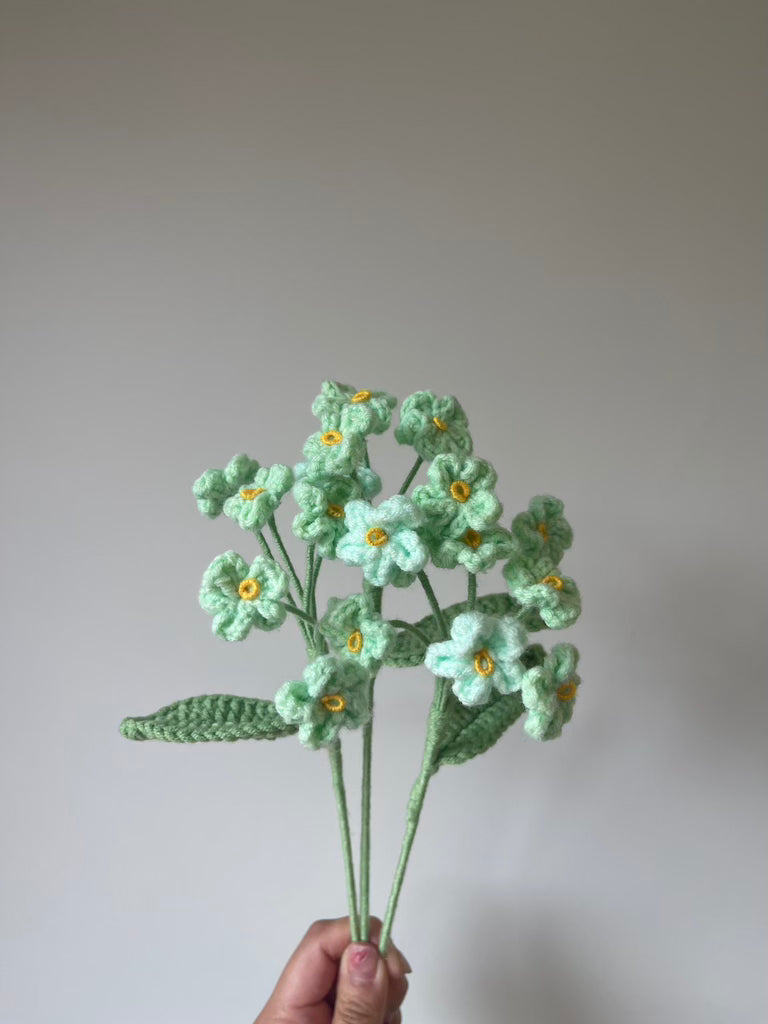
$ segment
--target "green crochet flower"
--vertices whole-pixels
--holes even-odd
[[[447,538],[443,539],[437,534],[430,545],[432,561],[439,568],[451,569],[460,564],[470,573],[484,573],[499,561],[508,559],[513,551],[512,535],[505,528],[497,526],[492,526],[480,532],[468,528],[459,539]]]
[[[360,499],[349,502],[346,507],[346,519],[347,533],[338,540],[336,551],[338,557],[350,565],[361,567],[366,580],[378,587],[390,583],[399,586],[407,586],[413,581],[414,575],[423,569],[429,558],[428,550],[416,531],[423,521],[422,512],[404,495],[394,495],[375,508]]]
[[[242,641],[253,627],[269,631],[281,625],[286,616],[286,610],[279,602],[283,601],[288,591],[288,579],[282,568],[275,561],[258,555],[250,565],[235,551],[228,551],[214,559],[204,574],[199,597],[202,608],[214,617],[212,632],[228,641]]]
[[[522,682],[521,693],[523,703],[528,712],[524,729],[533,738],[541,741],[560,737],[564,725],[571,720],[580,679],[575,670],[579,660],[579,652],[572,644],[562,643],[554,646],[551,652],[544,657],[542,664],[533,667],[526,672]]]
[[[565,628],[576,621],[581,611],[581,599],[576,583],[572,578],[562,575],[548,558],[532,563],[520,560],[516,555],[502,569],[512,595],[526,611],[534,611],[534,621],[526,614],[525,619],[530,629],[534,627],[536,613],[548,627],[554,629]]]
[[[426,530],[434,537],[437,533],[441,540],[445,538],[458,539],[466,534],[467,530],[483,531],[496,522],[501,514],[502,506],[493,491],[498,477],[490,463],[478,458],[443,454],[436,457],[429,467],[427,477],[429,483],[415,488],[412,501],[426,514]]]
[[[374,610],[370,600],[365,594],[356,594],[344,599],[333,597],[329,598],[326,615],[320,621],[320,630],[335,649],[344,657],[357,661],[369,671],[375,671],[380,667],[389,645],[395,637],[395,629]]]
[[[286,465],[276,464],[270,467],[262,467],[249,482],[234,495],[226,500],[223,507],[224,514],[236,521],[242,528],[257,533],[262,530],[279,505],[282,498],[292,485],[294,472]]]
[[[349,475],[364,462],[365,440],[361,433],[333,429],[314,433],[307,440],[302,451],[307,461],[307,472],[312,475],[334,474]]]
[[[396,397],[382,391],[358,390],[351,386],[334,381],[325,381],[322,385],[320,394],[315,399],[312,405],[312,412],[321,422],[324,431],[339,430],[343,433],[350,432],[357,432],[364,435],[384,433],[390,426],[392,415],[392,410],[396,404]]]
[[[466,706],[476,706],[487,703],[493,687],[504,695],[519,690],[526,669],[520,658],[525,648],[526,636],[522,625],[512,616],[498,618],[477,612],[460,613],[452,622],[450,640],[431,644],[426,650],[424,665],[436,676],[454,680],[452,689],[459,701]]]
[[[369,673],[357,662],[339,659],[331,655],[320,655],[305,668],[302,680],[286,682],[277,692],[274,701],[277,712],[287,723],[298,725],[299,740],[312,750],[329,746],[336,739],[341,728],[355,729],[365,724],[371,716],[368,694]]]
[[[369,501],[381,491],[382,484],[380,476],[368,466],[361,465],[356,467],[352,473],[346,475],[345,479],[352,479],[357,488],[357,492],[353,497],[361,497]],[[297,483],[305,480],[321,488],[327,487],[330,481],[336,481],[341,474],[329,473],[321,469],[314,469],[306,462],[299,462],[294,467],[294,481]]]
[[[419,391],[403,400],[400,412],[400,422],[395,431],[395,438],[400,444],[411,445],[423,459],[430,460],[441,453],[467,455],[472,452],[472,442],[468,427],[468,420],[458,400],[453,396],[446,396],[438,399],[432,391]]]
[[[217,517],[221,514],[225,501],[237,492],[239,488],[254,476],[259,469],[259,463],[243,453],[233,457],[224,469],[208,469],[193,483],[193,492],[197,500],[198,509],[202,515],[212,519]]]
[[[512,522],[512,532],[514,536],[516,549],[528,560],[550,559],[553,565],[559,564],[565,551],[571,546],[573,538],[572,529],[563,515],[564,502],[552,496],[542,495],[533,498],[530,502],[528,511],[519,513]]]
[[[296,483],[293,490],[294,497],[301,510],[293,520],[293,533],[304,542],[316,544],[318,552],[325,558],[332,559],[336,558],[336,545],[346,531],[346,505],[351,499],[360,497],[360,488],[352,477],[338,476],[322,476],[315,481],[306,477]]]

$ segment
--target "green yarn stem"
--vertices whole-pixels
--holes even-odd
[[[257,537],[263,553],[268,558],[273,561],[277,561],[262,531],[258,531]],[[293,611],[297,609],[297,604],[290,590],[286,595],[289,606],[288,610]],[[298,622],[305,643],[309,643],[310,637],[309,633],[303,621]]]
[[[304,622],[308,623],[314,627],[317,625],[316,620],[312,615],[308,614],[299,608],[295,604],[288,602],[276,602],[281,606]]]
[[[475,573],[468,573],[468,592],[467,607],[468,611],[474,611],[477,597],[477,578]]]
[[[449,633],[443,613],[438,602],[426,573],[423,570],[418,573],[419,580],[424,590],[433,612],[435,618],[444,640],[449,639]]]
[[[373,716],[375,674],[370,681],[368,694],[371,716],[363,731],[362,797],[361,810],[360,873],[360,908],[362,941],[368,941],[370,936],[370,834],[371,812]],[[365,589],[371,599],[375,613],[381,613],[382,587],[372,587],[365,581]]]
[[[405,833],[383,923],[379,946],[381,957],[386,956],[394,919],[412,847],[419,821],[430,778],[433,773],[433,766],[439,738],[440,722],[448,695],[447,680],[438,677],[430,711],[426,741],[420,774],[412,789],[408,805]]]
[[[280,535],[274,515],[271,515],[268,522],[270,529],[286,564],[287,568],[295,586],[300,600],[304,600],[304,592],[300,581],[292,561]]]
[[[408,631],[417,637],[424,645],[426,648],[432,642],[427,635],[420,630],[417,626],[404,620],[396,619],[387,620],[393,627],[403,629]]]
[[[399,494],[405,494],[416,475],[424,459],[420,456],[418,456],[413,466],[409,472],[405,480],[398,493]]]
[[[371,791],[372,746],[372,717],[364,727],[363,738],[361,825],[360,854],[360,901],[361,939],[365,942],[369,941],[370,931],[370,849]],[[373,717],[374,683],[376,677],[372,677],[369,684],[368,695],[370,710]]]
[[[311,585],[307,595],[311,613],[315,620],[314,634],[316,646],[321,646],[323,650],[327,650],[327,644],[319,629],[319,625],[317,621],[317,610],[316,587],[323,558],[315,552]]]
[[[359,923],[350,831],[345,788],[343,778],[343,770],[340,740],[336,739],[328,748],[332,774],[332,779],[341,834],[350,922],[350,937],[353,942],[359,941]]]

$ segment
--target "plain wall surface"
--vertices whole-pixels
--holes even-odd
[[[317,428],[309,407],[324,378],[405,395],[422,388],[458,395],[470,419],[477,453],[497,466],[505,524],[539,492],[561,496],[576,537],[563,568],[579,582],[585,611],[575,628],[554,637],[580,646],[583,682],[573,720],[556,743],[536,744],[516,725],[491,752],[432,781],[393,934],[415,967],[403,1019],[420,1024],[756,1024],[767,1019],[766,616],[765,9],[754,2],[394,3],[6,2],[2,4],[2,591],[2,877],[0,1019],[4,1024],[159,1024],[252,1021],[309,923],[347,913],[328,758],[291,741],[183,746],[126,741],[118,721],[206,691],[269,697],[305,665],[293,624],[234,645],[215,638],[196,597],[204,568],[228,547],[253,555],[256,542],[229,520],[201,520],[190,491],[194,478],[243,450],[263,462],[298,462],[304,438]],[[420,756],[432,680],[423,669],[384,672],[377,687],[372,910],[382,917]],[[371,445],[387,493],[397,489],[412,459],[389,435]],[[320,584],[321,598],[357,589],[358,571],[333,565]],[[387,591],[388,614],[425,615],[423,594]],[[359,734],[344,746],[353,816],[357,820]],[[442,599],[460,599],[460,575],[433,572]],[[480,591],[503,589],[497,568]],[[291,498],[280,518],[290,534]]]

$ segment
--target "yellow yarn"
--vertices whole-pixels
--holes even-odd
[[[343,440],[343,435],[338,431],[334,430],[330,430],[321,435],[321,442],[327,446],[334,446],[341,443]]]
[[[339,694],[335,694],[333,695],[327,695],[321,698],[321,704],[329,711],[335,713],[343,711],[346,707],[346,702],[343,696]]]
[[[490,655],[487,649],[483,648],[474,654],[474,663],[475,671],[481,676],[486,677],[492,674],[495,668],[495,663],[493,659]]]
[[[347,640],[347,644],[348,650],[352,653],[358,653],[362,650],[363,644],[363,637],[360,630],[356,630],[350,634]]]
[[[251,488],[241,490],[240,497],[244,500],[252,501],[259,495],[265,492],[265,488],[260,488],[251,489]]]
[[[577,684],[572,680],[560,686],[556,692],[560,700],[567,701],[573,700],[577,691]]]
[[[350,402],[355,403],[359,403],[366,402],[370,400],[372,396],[372,392],[368,390],[361,390],[354,395],[350,398]]]
[[[465,481],[457,480],[452,483],[450,487],[451,496],[458,502],[463,504],[467,501],[471,493],[471,488]]]
[[[388,535],[381,527],[373,527],[367,531],[365,538],[367,544],[376,547],[383,545],[388,541]]]
[[[562,590],[564,586],[563,580],[558,575],[546,575],[540,582],[551,586],[557,590]]]
[[[466,532],[462,539],[466,545],[473,549],[477,549],[482,543],[482,535],[476,531],[470,528]]]
[[[261,590],[261,586],[258,580],[251,578],[243,580],[239,585],[238,590],[240,598],[246,601],[252,601],[259,597]]]
[[[344,517],[345,513],[343,507],[337,504],[328,504],[326,511],[327,515],[331,517],[336,519],[340,519]]]
[[[447,431],[447,425],[439,418],[436,415],[433,419],[434,426],[438,429],[442,431]]]

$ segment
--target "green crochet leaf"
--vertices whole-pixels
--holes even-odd
[[[413,667],[423,663],[425,648],[417,636],[406,630],[399,630],[387,651],[384,664],[391,667]],[[506,593],[496,593],[478,597],[476,604],[476,609],[486,614],[500,616],[519,610],[519,606],[513,597]],[[415,624],[433,643],[442,639],[435,617],[430,614]],[[450,606],[443,611],[449,630],[456,616],[467,609],[467,602],[463,601]]]
[[[501,695],[494,690],[488,702],[478,707],[467,707],[460,703],[451,692],[445,711],[433,774],[444,764],[460,764],[488,750],[517,719],[525,710],[520,694]]]
[[[142,717],[127,717],[121,722],[120,731],[125,738],[136,740],[158,740],[183,743],[261,739],[272,740],[296,733],[297,727],[282,720],[275,707],[273,701],[219,694],[198,696],[180,700],[150,715]]]

